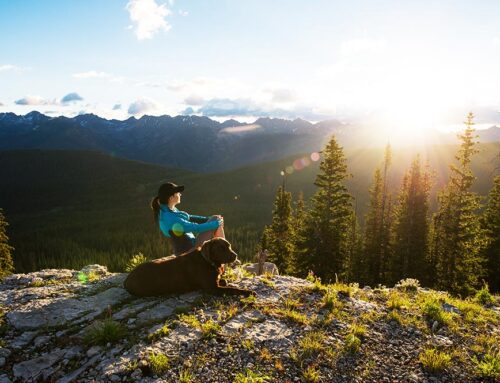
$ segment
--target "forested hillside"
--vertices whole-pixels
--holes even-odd
[[[224,173],[201,174],[118,158],[96,152],[60,151],[0,151],[0,204],[9,223],[8,232],[11,244],[15,247],[14,255],[17,271],[29,271],[47,267],[77,267],[94,262],[107,264],[112,270],[120,270],[132,254],[140,252],[153,259],[168,254],[167,244],[152,223],[148,205],[161,182],[170,180],[186,185],[182,204],[178,206],[186,211],[204,214],[219,213],[225,215],[226,233],[244,259],[252,258],[264,225],[270,223],[273,200],[277,187],[284,182],[280,172],[286,168],[286,189],[292,192],[294,200],[301,190],[307,200],[315,191],[314,180],[318,170],[318,163],[310,160],[298,164],[296,160],[310,155],[296,156],[278,161],[259,164]],[[346,151],[349,172],[354,176],[346,183],[355,200],[355,207],[359,222],[363,223],[368,204],[368,191],[374,170],[383,160],[382,149]],[[481,152],[472,160],[473,173],[479,178],[472,188],[484,197],[491,187],[494,170],[500,143],[480,145]],[[427,152],[421,152],[423,161],[428,157],[432,168],[436,170],[437,177],[433,191],[445,182],[448,165],[452,160],[455,146],[431,147]],[[399,188],[402,176],[415,151],[395,148],[392,168],[389,177],[391,187]]]

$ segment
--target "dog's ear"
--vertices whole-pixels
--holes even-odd
[[[210,256],[211,252],[212,242],[211,240],[207,240],[206,242],[205,240],[201,246],[200,250],[205,258],[210,259],[211,259]]]

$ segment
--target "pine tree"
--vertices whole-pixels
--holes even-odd
[[[9,239],[6,232],[6,228],[8,224],[3,214],[3,210],[0,208],[0,280],[14,272],[14,266],[11,254],[14,249],[8,242]]]
[[[348,277],[348,272],[351,237],[350,233],[353,210],[351,203],[352,199],[344,183],[348,177],[346,159],[342,149],[333,136],[323,151],[323,160],[320,165],[320,171],[316,179],[315,184],[318,188],[311,201],[312,207],[306,218],[303,233],[303,242],[299,245],[304,254],[303,260],[301,258],[302,267],[312,271],[326,282],[333,280],[337,277],[344,279]]]
[[[480,226],[479,217],[476,213],[480,206],[480,197],[469,191],[475,178],[470,168],[471,157],[477,152],[473,126],[474,115],[470,112],[465,123],[466,128],[463,134],[459,135],[461,146],[455,158],[459,165],[452,165],[449,180],[445,188],[438,196],[438,210],[434,216],[431,249],[431,259],[436,268],[436,286],[463,295],[467,295],[471,293],[478,287],[480,279],[485,274],[483,250],[486,238]]]
[[[267,248],[269,251],[269,261],[276,264],[281,273],[287,273],[293,252],[292,214],[291,201],[292,197],[290,192],[286,192],[283,187],[280,186],[277,191],[272,214],[272,224],[266,229],[267,241]]]
[[[495,292],[500,291],[500,176],[495,176],[494,183],[489,195],[488,202],[483,216],[482,223],[483,227],[485,230],[488,242],[484,252],[484,255],[487,261],[488,281],[490,289]]]
[[[386,145],[383,166],[383,176],[379,167],[375,170],[373,182],[369,192],[370,196],[369,210],[365,218],[365,228],[364,251],[366,262],[366,281],[371,284],[387,283],[389,278],[389,261],[391,257],[391,247],[392,209],[392,199],[388,191],[388,171],[392,161],[392,153],[390,145]]]
[[[431,176],[428,167],[424,170],[421,165],[418,154],[405,176],[398,199],[399,203],[395,213],[393,253],[391,264],[391,283],[395,283],[404,278],[415,278],[423,282],[429,283],[427,278],[428,270],[426,261],[428,252],[429,228],[429,200],[431,185]]]
[[[303,249],[301,249],[300,244],[304,242],[304,227],[306,220],[306,214],[304,197],[302,192],[300,192],[297,201],[295,201],[292,216],[291,231],[292,235],[293,251],[289,265],[288,272],[292,275],[303,277],[307,275],[308,270],[303,265],[301,261],[304,255]]]
[[[363,256],[363,238],[360,226],[357,217],[356,210],[351,217],[351,227],[350,234],[351,238],[350,243],[350,253],[349,276],[349,280],[355,281],[361,284],[365,284],[367,276],[366,275],[366,261]]]

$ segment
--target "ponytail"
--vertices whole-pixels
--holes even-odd
[[[156,198],[155,196],[151,202],[151,206],[150,204],[153,214],[154,223],[159,224],[160,203],[158,195]]]

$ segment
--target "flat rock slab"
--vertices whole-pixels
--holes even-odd
[[[201,330],[189,326],[181,323],[180,325],[173,330],[171,332],[168,336],[162,338],[154,343],[146,349],[148,353],[152,351],[155,352],[163,352],[163,353],[174,350],[177,350],[181,344],[189,344],[193,345],[201,338],[202,334]]]
[[[261,342],[269,340],[278,341],[287,338],[292,335],[292,330],[285,324],[275,319],[269,319],[261,323],[257,323],[244,331],[243,336],[246,338],[252,339],[254,341]]]
[[[135,301],[128,305],[127,305],[117,312],[112,315],[113,319],[118,320],[122,320],[139,312],[143,311],[156,304],[156,300],[146,300],[140,299]]]
[[[93,296],[80,299],[71,298],[67,299],[62,298],[56,299],[43,299],[34,301],[6,314],[9,324],[19,330],[33,330],[42,327],[52,327],[65,324],[72,322],[75,324],[91,320],[102,313],[109,306],[116,305],[130,297],[130,294],[123,289],[114,287]]]
[[[173,314],[175,308],[178,304],[178,300],[171,298],[156,304],[156,305],[151,308],[138,314],[137,317],[137,323],[142,324],[146,323],[150,321],[157,321],[162,320],[168,317]]]
[[[14,365],[13,368],[14,377],[20,379],[25,382],[33,381],[34,382],[42,379],[45,380],[51,375],[53,371],[52,366],[62,359],[66,353],[67,350],[61,349],[31,360],[25,361]]]
[[[230,320],[223,326],[222,331],[223,335],[231,335],[237,333],[245,327],[249,323],[256,322],[260,321],[266,317],[257,310],[252,310],[243,313],[236,316]]]

